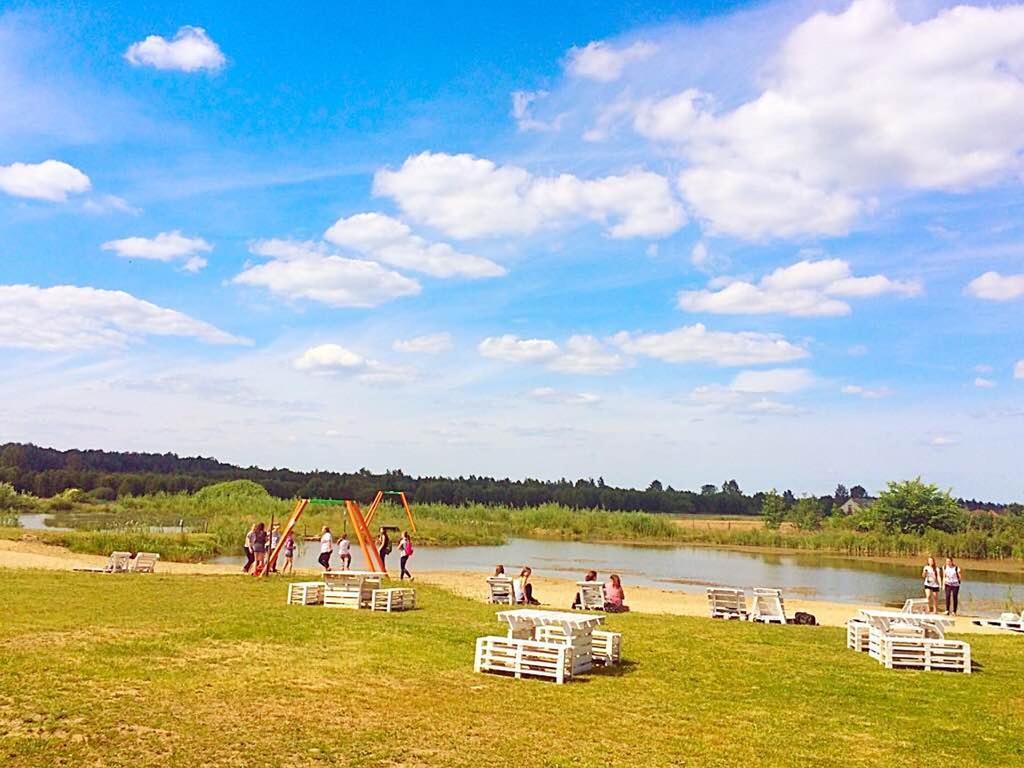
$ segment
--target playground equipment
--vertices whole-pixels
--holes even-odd
[[[401,491],[378,491],[365,515],[357,500],[321,499],[299,499],[283,530],[277,545],[270,554],[265,568],[252,572],[256,576],[262,576],[274,566],[289,534],[293,534],[296,524],[309,505],[344,505],[358,542],[367,564],[367,571],[386,574],[386,570],[376,546],[375,537],[371,534],[370,526],[385,496],[397,496],[405,510],[412,532],[416,532],[415,520],[405,493]]]

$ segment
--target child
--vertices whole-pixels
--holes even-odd
[[[399,543],[400,563],[400,580],[404,580],[407,575],[411,582],[413,577],[407,568],[407,563],[413,552],[413,546],[408,532],[403,532],[402,536]]]
[[[351,544],[346,533],[343,533],[338,542],[338,548],[341,565],[342,570],[349,570],[351,561]]]
[[[293,563],[295,547],[295,542],[293,533],[289,532],[284,542],[284,563],[281,570],[281,574],[288,574],[293,573]]]
[[[629,608],[624,603],[624,591],[622,587],[620,578],[618,574],[612,574],[608,582],[604,585],[605,611],[617,613],[628,612]]]
[[[274,523],[271,528],[269,553],[273,554],[275,552],[280,541],[280,524]],[[269,573],[277,573],[277,563],[276,559],[269,563]]]

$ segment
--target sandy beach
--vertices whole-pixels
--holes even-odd
[[[67,570],[102,567],[107,561],[107,557],[74,553],[67,549],[29,540],[0,540],[0,568]],[[627,585],[627,602],[635,612],[706,617],[707,601],[702,593]],[[490,574],[465,571],[430,571],[416,573],[417,582],[441,587],[462,596],[483,601],[486,597],[484,579]],[[860,605],[805,599],[786,596],[786,608],[789,616],[800,610],[813,614],[820,625],[840,627],[860,608],[887,609],[881,605]],[[537,595],[547,607],[566,609],[571,605],[576,589],[573,580],[534,576],[533,581]],[[239,575],[237,566],[196,563],[181,563],[160,561],[157,572],[177,574]],[[972,625],[967,616],[957,622],[954,633],[973,633],[1000,634],[999,630]],[[315,570],[296,570],[296,577],[315,575]]]

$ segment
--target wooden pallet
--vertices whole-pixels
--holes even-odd
[[[489,593],[488,596],[488,602],[494,604],[514,605],[515,601],[513,584],[513,580],[508,577],[498,576],[500,577],[491,577],[487,579]]]
[[[408,588],[390,588],[388,589],[373,589],[371,600],[371,610],[377,611],[391,612],[413,610],[416,606],[416,594],[414,589]]]
[[[921,637],[901,637],[886,635],[881,638],[879,661],[888,669],[948,670],[970,674],[972,670],[970,645],[966,642],[953,640],[943,640]]]
[[[855,619],[850,619],[847,623],[847,647],[858,652],[868,652],[869,646],[870,626],[865,622]]]
[[[740,619],[746,619],[748,615],[745,591],[740,589],[726,588],[707,588],[706,592],[709,604],[711,618]]]
[[[159,553],[143,552],[138,552],[135,557],[129,560],[128,571],[138,573],[154,573],[156,564],[160,557]]]
[[[324,602],[324,584],[321,582],[296,582],[289,585],[287,604],[312,605],[322,605]]]
[[[564,645],[569,649],[571,670],[574,675],[589,672],[596,660],[594,654],[594,630],[576,629],[570,641],[567,637],[565,629],[557,625],[543,625],[536,628],[534,637],[537,641],[559,643]]]
[[[355,582],[340,584],[325,584],[323,591],[323,603],[325,607],[345,608],[358,610],[368,603],[372,595],[364,597],[364,589],[362,583]]]
[[[564,643],[517,639],[497,636],[477,637],[474,667],[476,672],[510,674],[517,679],[524,677],[534,677],[553,680],[560,685],[572,677],[570,647]]]
[[[592,654],[594,662],[607,666],[617,665],[621,659],[621,651],[622,637],[621,633],[595,629],[592,633]]]

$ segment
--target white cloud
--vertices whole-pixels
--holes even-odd
[[[612,82],[620,78],[626,66],[630,63],[647,59],[657,52],[657,46],[649,42],[639,41],[625,47],[617,48],[603,41],[594,41],[581,48],[576,46],[569,51],[567,61],[567,70],[574,76],[605,83]]]
[[[943,448],[952,446],[958,444],[959,440],[955,437],[950,435],[940,434],[932,437],[928,440],[928,444],[933,447]]]
[[[89,177],[76,168],[64,162],[50,159],[37,164],[15,163],[5,166],[0,166],[0,190],[12,196],[56,202],[64,202],[69,194],[79,194],[87,191],[92,187]]]
[[[974,386],[978,388],[989,389],[996,387],[996,382],[990,379],[982,377],[976,377],[974,380]]]
[[[183,26],[177,32],[172,40],[156,35],[147,36],[144,40],[132,44],[125,53],[125,58],[132,64],[138,66],[150,66],[162,70],[177,70],[187,72],[203,70],[216,71],[225,65],[226,59],[218,46],[201,27]]]
[[[237,284],[264,287],[276,295],[289,300],[307,299],[335,307],[373,307],[396,298],[418,294],[421,289],[417,282],[372,261],[349,259],[330,254],[322,244],[275,239],[253,242],[249,251],[255,255],[270,258],[269,262],[248,267],[232,280]]]
[[[634,128],[647,139],[670,144],[688,162],[678,181],[693,210],[714,231],[752,239],[845,234],[862,215],[877,208],[876,196],[894,189],[960,191],[1020,176],[1024,156],[1024,5],[948,8],[915,23],[904,20],[893,0],[857,0],[840,13],[818,12],[793,28],[760,78],[760,94],[732,108],[716,109],[715,104],[733,101],[702,93],[683,82],[680,92],[658,101],[633,101]],[[664,66],[656,57],[649,67]]]
[[[451,334],[444,332],[419,336],[403,340],[397,340],[392,344],[393,349],[400,352],[416,354],[439,354],[450,351],[453,347]]]
[[[572,405],[595,405],[601,401],[600,396],[590,393],[573,393],[561,391],[550,387],[539,387],[530,391],[529,396],[533,399],[546,403]]]
[[[780,335],[760,332],[740,332],[710,331],[702,324],[698,323],[661,334],[633,334],[622,331],[611,338],[626,353],[647,356],[673,363],[709,363],[721,366],[737,366],[791,362],[809,356],[807,350],[788,341]]]
[[[729,412],[752,417],[763,415],[790,415],[799,413],[800,409],[794,405],[736,390],[730,386],[712,385],[702,385],[690,391],[689,400],[704,410],[712,412]]]
[[[891,390],[887,387],[881,387],[871,388],[858,385],[845,385],[840,390],[843,395],[856,396],[865,399],[880,399],[888,396],[892,394]]]
[[[293,360],[293,367],[300,372],[327,375],[343,374],[352,376],[358,380],[367,383],[400,383],[409,381],[415,377],[415,370],[386,365],[375,360],[365,358],[361,355],[337,344],[327,343],[308,348],[299,356]]]
[[[1024,274],[1004,275],[994,271],[989,271],[972,280],[965,289],[967,293],[977,298],[994,301],[1007,301],[1024,297]]]
[[[573,335],[567,340],[564,351],[550,363],[549,367],[553,370],[565,373],[593,375],[603,375],[612,373],[625,367],[629,362],[621,355],[608,349],[595,337],[587,335]]]
[[[560,130],[563,114],[550,121],[537,120],[532,113],[532,106],[535,102],[548,96],[548,91],[520,91],[512,91],[511,98],[512,104],[511,115],[516,122],[518,130],[522,132],[539,131],[537,132],[555,131]]]
[[[350,248],[369,257],[392,266],[424,273],[439,278],[463,277],[470,278],[498,277],[507,274],[503,267],[483,257],[461,253],[444,243],[429,243],[423,238],[413,234],[407,225],[391,217],[378,213],[362,213],[337,220],[325,233],[324,239],[337,245]]]
[[[777,393],[788,394],[800,391],[816,384],[816,377],[808,369],[770,369],[761,371],[745,371],[738,373],[730,385],[731,390],[742,393],[755,394]]]
[[[711,253],[704,241],[699,241],[692,247],[690,259],[691,264],[701,272],[710,273],[716,272],[728,268],[729,264],[729,258],[720,255]]]
[[[521,339],[515,335],[508,334],[498,337],[489,337],[482,340],[478,346],[478,350],[481,355],[488,358],[517,363],[549,360],[557,356],[561,352],[558,346],[553,340],[543,339]]]
[[[249,342],[175,310],[167,309],[137,298],[125,292],[67,285],[45,288],[29,285],[2,285],[0,289],[0,346],[49,351],[75,351],[103,346],[120,347],[147,336],[169,336],[192,337],[209,344],[244,344]]]
[[[165,262],[171,262],[177,260],[183,261],[183,269],[190,272],[197,272],[207,265],[207,260],[198,254],[211,252],[214,247],[202,238],[183,236],[179,230],[163,232],[152,238],[132,237],[104,242],[101,247],[103,250],[112,251],[123,258],[135,258]]]
[[[425,152],[408,158],[398,170],[382,169],[375,174],[373,194],[393,198],[408,217],[460,239],[500,235],[526,235],[545,228],[587,219],[603,224],[612,237],[661,237],[673,233],[685,223],[685,215],[667,180],[658,174],[639,170],[592,180],[584,180],[570,174],[548,177],[535,176],[518,166],[498,166],[494,162],[467,154],[454,155]]]
[[[92,214],[100,215],[115,212],[120,213],[124,213],[136,216],[142,213],[141,209],[132,205],[126,200],[118,196],[109,194],[91,197],[83,202],[83,209]]]
[[[1015,364],[1014,371],[1014,379],[1024,379],[1024,360],[1020,360]]]
[[[708,312],[716,314],[783,314],[793,316],[837,316],[850,314],[852,308],[841,298],[867,298],[889,293],[904,296],[917,296],[921,291],[920,284],[915,281],[892,280],[882,275],[866,277],[853,277],[848,262],[838,259],[816,261],[804,260],[787,267],[779,268],[762,278],[758,284],[740,280],[728,281],[718,290],[681,291],[678,297],[679,307],[690,312]]]

